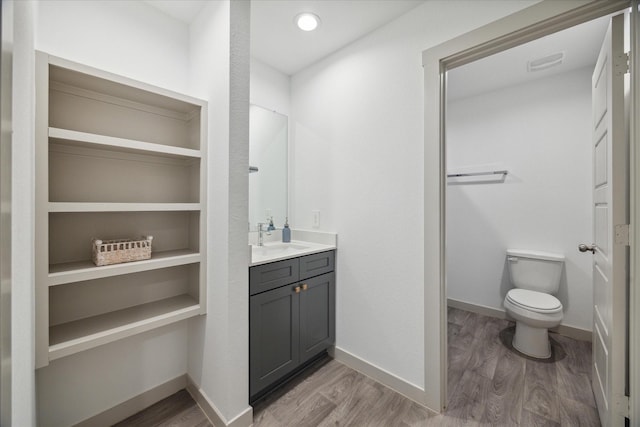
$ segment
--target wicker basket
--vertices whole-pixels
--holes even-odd
[[[92,239],[92,258],[95,265],[101,266],[129,262],[143,260],[151,258],[152,244],[153,236],[142,236],[141,240],[125,239],[108,240]]]

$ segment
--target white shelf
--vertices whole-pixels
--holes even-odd
[[[131,153],[149,153],[166,157],[181,158],[201,158],[201,151],[179,147],[133,140],[64,129],[49,127],[48,133],[49,137],[60,141],[64,141],[65,144],[89,147],[104,148],[120,152]]]
[[[36,51],[35,89],[36,104],[35,149],[35,231],[39,239],[35,252],[35,365],[37,369],[47,366],[50,361],[206,313],[206,282],[207,108],[206,102],[55,57]],[[154,235],[154,251],[148,260],[97,267],[90,260],[91,237]]]
[[[153,329],[201,314],[201,307],[196,299],[188,295],[180,295],[175,297],[149,303],[50,327],[49,332],[49,359],[53,360]]]
[[[201,203],[119,203],[65,202],[49,202],[49,212],[59,213],[84,212],[140,212],[163,211],[201,211]]]
[[[180,93],[161,88],[137,81],[102,70],[47,54],[47,62],[51,65],[49,78],[52,84],[60,83],[72,86],[82,90],[103,94],[109,94],[121,100],[127,100],[133,103],[146,106],[154,106],[160,109],[191,114],[194,105],[205,104],[202,100]]]
[[[48,282],[48,286],[53,286],[76,282],[103,278],[164,268],[195,263],[203,261],[200,253],[187,250],[175,250],[162,252],[152,253],[152,259],[104,266],[95,266],[91,260],[77,262],[51,265],[49,268]]]

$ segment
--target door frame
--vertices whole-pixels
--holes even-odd
[[[13,41],[13,3],[3,1],[0,6],[0,35],[1,47],[0,70],[0,207],[0,425],[11,425],[12,386],[11,361],[11,203],[12,139],[12,125]]]
[[[581,0],[544,0],[537,4],[424,51],[422,56],[424,72],[424,233],[424,364],[425,403],[431,408],[445,410],[447,402],[447,329],[446,274],[446,155],[445,132],[446,96],[446,71],[545,36],[627,8],[638,0],[585,1]],[[640,419],[640,378],[640,285],[640,271],[634,273],[634,265],[640,265],[640,226],[632,226],[630,241],[631,250],[630,317],[630,388],[631,392],[630,413],[633,420]],[[631,43],[632,60],[631,73],[631,109],[630,212],[632,224],[640,224],[640,88],[633,82],[640,82],[640,58],[637,59],[638,17],[632,14]],[[429,236],[434,237],[428,245]]]

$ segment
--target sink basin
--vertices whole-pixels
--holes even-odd
[[[299,251],[303,251],[309,249],[309,247],[301,244],[295,243],[275,243],[271,244],[266,244],[263,246],[252,246],[252,253],[263,256],[272,256],[285,255],[289,253],[295,253]]]
[[[266,241],[263,246],[250,245],[250,265],[253,266],[262,264],[311,254],[324,251],[336,249],[335,245],[322,244],[314,242],[300,241],[295,240],[289,243],[285,243],[277,241]]]

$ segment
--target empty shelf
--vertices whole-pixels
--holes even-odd
[[[197,211],[201,210],[201,203],[103,203],[81,202],[49,202],[49,212],[140,212],[163,211]]]
[[[101,148],[115,151],[131,153],[145,153],[157,155],[165,157],[182,158],[201,158],[201,151],[192,149],[140,141],[114,137],[109,136],[50,127],[48,132],[49,137],[65,144],[70,145]]]
[[[186,319],[201,314],[201,308],[196,299],[188,295],[180,295],[175,297],[157,301],[83,319],[54,326],[49,328],[49,359],[53,360],[137,334]]]

